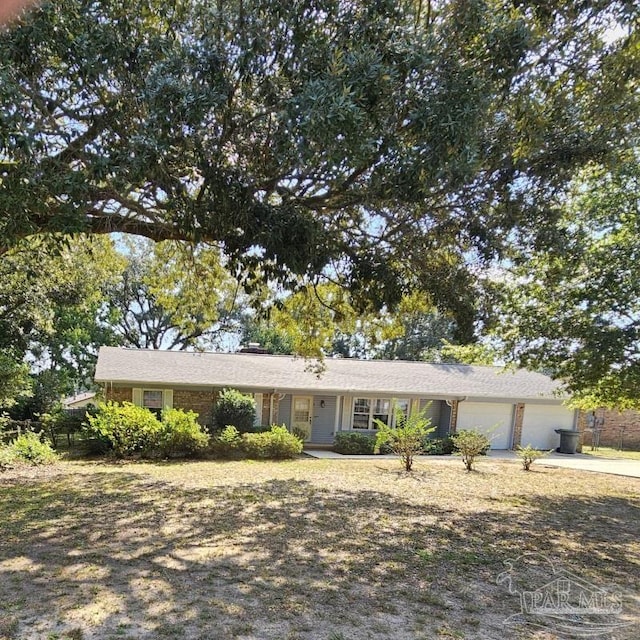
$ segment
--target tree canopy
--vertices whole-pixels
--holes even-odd
[[[211,348],[228,327],[228,320],[237,316],[238,286],[221,263],[219,250],[203,248],[197,249],[180,242],[170,241],[155,243],[139,239],[124,243],[122,255],[123,267],[106,303],[109,310],[110,324],[119,341],[130,347],[158,349],[198,349]]]
[[[563,191],[577,170],[594,160],[606,165],[629,141],[637,116],[638,36],[632,29],[637,7],[634,2],[616,1],[518,3],[495,0],[452,0],[447,2],[312,0],[230,0],[226,2],[60,0],[32,11],[0,36],[0,252],[30,234],[120,231],[159,240],[172,239],[219,244],[237,276],[275,278],[289,284],[323,273],[348,289],[356,307],[393,305],[412,289],[429,292],[438,308],[453,310],[459,339],[472,336],[477,310],[474,265],[504,256],[514,243],[550,244],[549,222],[559,215],[553,196]],[[612,27],[623,36],[611,39]]]
[[[554,251],[533,251],[522,264],[513,268],[512,279],[506,284],[503,326],[500,336],[512,358],[530,368],[542,369],[565,381],[577,405],[592,409],[599,406],[640,407],[640,243],[640,168],[634,154],[613,170],[595,166],[576,177],[572,196],[564,203],[564,214],[553,230],[562,238],[561,248]]]

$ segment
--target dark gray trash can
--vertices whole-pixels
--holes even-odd
[[[555,429],[556,433],[560,434],[560,445],[556,450],[557,452],[565,454],[575,454],[577,447],[580,434],[578,431],[566,429]]]

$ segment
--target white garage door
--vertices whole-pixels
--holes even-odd
[[[511,432],[513,416],[513,404],[470,402],[464,401],[459,404],[458,409],[457,430],[476,429],[486,434],[491,440],[491,449],[509,449],[511,442]]]
[[[536,448],[548,450],[559,446],[560,436],[553,431],[558,428],[569,429],[574,428],[574,411],[563,406],[526,404],[524,412],[521,442],[523,446],[530,444]]]

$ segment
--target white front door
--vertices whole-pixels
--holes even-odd
[[[313,398],[305,396],[294,396],[292,400],[292,422],[291,427],[293,432],[302,437],[305,442],[311,440],[313,409]]]

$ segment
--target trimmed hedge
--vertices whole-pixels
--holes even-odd
[[[335,436],[333,450],[338,453],[345,455],[369,455],[374,453],[376,438],[366,434],[355,432],[338,432]]]
[[[424,453],[428,455],[449,455],[453,453],[455,449],[455,443],[451,437],[442,438],[426,439],[424,443]]]
[[[238,459],[246,458],[253,459],[287,459],[294,458],[302,452],[303,448],[302,440],[287,430],[286,426],[273,425],[268,431],[249,433],[240,433],[234,425],[229,425],[214,437],[211,447],[212,451],[216,457]]]

